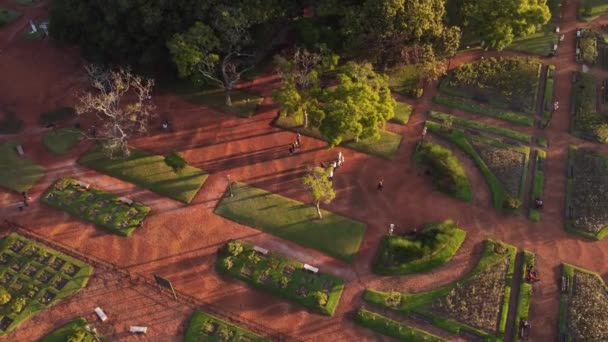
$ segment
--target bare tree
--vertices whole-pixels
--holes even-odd
[[[76,106],[76,114],[94,113],[101,122],[101,126],[86,134],[87,137],[101,142],[103,148],[111,158],[129,156],[129,142],[133,137],[147,133],[150,121],[155,115],[155,107],[151,102],[151,94],[155,81],[151,79],[145,79],[133,74],[127,69],[110,70],[92,65],[85,67],[94,91],[85,93],[79,96],[79,102]]]

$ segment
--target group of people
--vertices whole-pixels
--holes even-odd
[[[338,168],[344,165],[344,160],[345,160],[343,155],[342,152],[339,152],[336,160],[331,161],[331,163],[326,167],[329,167],[329,175],[328,177],[330,181],[333,181],[334,171]]]
[[[28,193],[25,192],[20,193],[22,194],[23,200],[20,202],[18,207],[19,211],[23,211],[24,209],[24,207],[28,207],[31,200],[31,197],[26,194]]]
[[[297,133],[295,142],[290,145],[289,150],[289,154],[292,155],[298,151],[301,147],[302,146],[301,137],[300,133]]]

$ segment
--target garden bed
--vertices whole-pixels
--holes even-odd
[[[0,241],[0,259],[6,261],[0,264],[0,300],[10,299],[5,305],[0,305],[0,316],[4,318],[0,324],[0,335],[3,335],[14,329],[23,321],[85,287],[94,269],[85,263],[42,245],[15,234],[10,234]],[[62,260],[62,267],[58,269],[52,267],[56,260]],[[58,282],[62,284],[60,290],[56,286]],[[25,272],[19,273],[19,269]],[[77,268],[77,272],[72,271]]]
[[[605,207],[608,202],[608,158],[590,149],[570,147],[569,154],[566,200],[566,229],[590,238],[600,240],[608,234],[608,212]]]
[[[193,315],[190,321],[184,337],[184,342],[215,341],[255,342],[270,341],[262,337],[238,326],[204,312],[196,311]]]
[[[596,81],[595,77],[588,73],[578,73],[577,81],[572,88],[572,114],[571,133],[582,138],[602,143],[608,142],[608,118],[606,114],[598,112],[598,107],[597,102],[598,98]]]
[[[608,287],[604,282],[602,278],[597,274],[569,264],[563,264],[562,272],[565,277],[571,279],[571,289],[561,295],[560,304],[560,333],[569,341],[604,341],[608,340],[608,329],[605,328],[608,321]]]
[[[412,327],[405,325],[393,320],[362,308],[356,312],[354,321],[359,325],[377,332],[383,335],[392,337],[400,341],[417,342],[436,342],[447,341],[442,338]]]
[[[510,111],[496,108],[484,104],[480,104],[467,100],[452,96],[448,96],[441,94],[439,94],[433,97],[433,102],[450,107],[463,110],[474,113],[493,117],[521,125],[532,127],[534,123],[534,118],[531,116]]]
[[[120,197],[104,191],[92,188],[86,189],[78,185],[78,181],[68,178],[63,178],[52,184],[42,198],[43,202],[58,209],[62,210],[118,234],[127,236],[132,233],[135,229],[141,226],[144,219],[150,211],[150,208],[139,203],[134,202],[130,205],[124,203],[119,200]]]
[[[520,285],[520,291],[517,303],[516,314],[513,329],[514,342],[520,341],[520,329],[522,320],[528,320],[530,303],[532,295],[532,285],[526,281],[526,275],[528,267],[535,265],[535,254],[524,250],[522,269],[520,271],[522,274],[522,279]]]
[[[536,149],[536,157],[535,168],[533,176],[533,183],[531,192],[530,197],[529,219],[535,222],[539,221],[541,217],[541,211],[535,207],[535,202],[537,198],[543,200],[544,185],[545,181],[544,171],[546,160],[546,151]]]
[[[0,145],[0,186],[18,193],[21,194],[21,192],[27,191],[37,183],[44,175],[46,171],[43,167],[38,165],[26,157],[24,156],[19,156],[16,149],[17,144],[11,142]],[[27,150],[25,152],[27,156]]]
[[[216,265],[216,270],[222,273],[244,281],[254,286],[276,295],[283,297],[324,315],[332,316],[335,312],[344,288],[344,280],[329,274],[320,272],[316,274],[311,273],[303,269],[304,264],[294,260],[288,259],[278,254],[272,253],[263,255],[253,250],[253,246],[245,242],[234,240],[225,245],[221,250]]]
[[[485,338],[504,338],[511,286],[514,267],[516,248],[493,240],[489,240],[485,243],[483,255],[473,270],[462,279],[448,285],[425,292],[413,294],[390,293],[366,290],[364,294],[364,300],[380,306],[399,311],[405,314],[415,313],[427,318],[435,325],[445,330],[455,333],[467,332]]]
[[[545,86],[543,100],[543,109],[542,126],[544,127],[548,126],[552,116],[554,103],[553,99],[554,95],[554,79],[555,65],[549,65],[547,70],[545,82]]]
[[[217,206],[215,213],[237,222],[285,239],[292,241],[302,246],[314,249],[347,262],[352,262],[359,249],[366,227],[363,223],[323,210],[323,219],[318,219],[315,207],[242,183],[233,183],[232,188],[234,196],[232,197],[227,192]]]
[[[402,275],[419,272],[426,272],[449,262],[458,250],[466,237],[466,232],[458,228],[453,222],[448,220],[441,223],[430,224],[426,225],[424,230],[415,236],[406,237],[393,235],[388,235],[384,237],[378,250],[373,266],[373,271],[378,274],[387,275]]]
[[[489,134],[495,137],[505,137],[511,139],[511,140],[530,144],[532,140],[531,136],[527,134],[512,130],[482,123],[472,120],[470,120],[456,116],[434,111],[429,111],[429,117],[434,120],[444,124],[448,121],[454,126],[462,128],[466,128],[473,129],[477,131]]]
[[[78,318],[61,327],[49,334],[42,338],[39,342],[60,342],[73,341],[69,338],[71,338],[79,342],[92,342],[96,341],[95,336],[87,327],[89,326],[88,322],[83,318]]]
[[[522,52],[539,55],[545,57],[552,56],[554,45],[559,44],[559,36],[555,31],[555,26],[552,24],[548,24],[544,26],[534,34],[514,38],[513,41],[506,49],[514,51]]]

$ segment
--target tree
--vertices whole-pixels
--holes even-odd
[[[232,106],[231,91],[244,73],[252,69],[256,62],[254,53],[246,52],[252,43],[248,30],[251,24],[247,15],[235,7],[221,6],[216,9],[216,17],[213,21],[212,27],[202,22],[196,22],[189,30],[182,34],[176,34],[169,40],[167,44],[173,60],[177,67],[180,77],[188,77],[197,72],[205,79],[225,90],[225,102],[226,106]]]
[[[484,42],[486,47],[501,50],[510,44],[514,37],[521,37],[534,33],[540,25],[547,23],[551,16],[550,11],[547,5],[547,0],[530,0],[526,1],[516,0],[460,0],[459,4],[461,21],[465,31],[469,31],[480,38]]]
[[[312,197],[318,213],[319,219],[322,219],[322,214],[320,208],[320,203],[322,202],[328,204],[334,199],[336,195],[334,190],[332,181],[329,178],[330,171],[316,166],[312,171],[303,178],[303,184],[308,190]]]
[[[90,139],[100,141],[105,152],[112,158],[119,156],[128,156],[130,152],[128,143],[135,136],[147,133],[149,122],[155,115],[155,107],[151,102],[150,97],[154,84],[154,79],[143,79],[139,76],[133,74],[127,69],[105,70],[97,66],[92,65],[86,67],[94,91],[86,93],[80,96],[76,109],[77,114],[94,113],[102,123],[101,127],[87,136]]]

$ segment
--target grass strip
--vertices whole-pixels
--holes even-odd
[[[539,221],[541,217],[541,212],[532,204],[535,204],[536,199],[543,199],[544,179],[544,170],[546,159],[546,151],[536,149],[536,162],[534,174],[532,191],[530,195],[530,200],[529,219],[535,222]]]
[[[483,132],[491,133],[495,135],[502,136],[518,141],[526,143],[532,143],[532,136],[512,130],[470,120],[456,116],[434,111],[429,111],[429,117],[440,122],[450,121],[457,126],[474,129]]]
[[[533,127],[534,121],[533,117],[527,115],[499,109],[484,105],[479,104],[459,98],[439,94],[433,97],[433,102],[442,105],[448,106],[454,108],[463,110],[478,114],[484,115],[497,118],[517,124],[526,126]]]
[[[0,186],[18,193],[25,192],[34,186],[46,173],[46,169],[24,156],[19,156],[17,152],[17,143],[10,142],[0,145]],[[23,150],[27,156],[27,145]]]
[[[401,341],[414,342],[441,342],[446,340],[442,338],[423,331],[400,323],[378,314],[362,308],[357,311],[354,321],[359,325],[377,332],[383,335],[391,337]]]
[[[184,342],[190,342],[209,341],[207,342],[234,341],[265,342],[269,340],[262,337],[238,326],[225,321],[205,312],[197,311],[192,315],[184,337]]]

